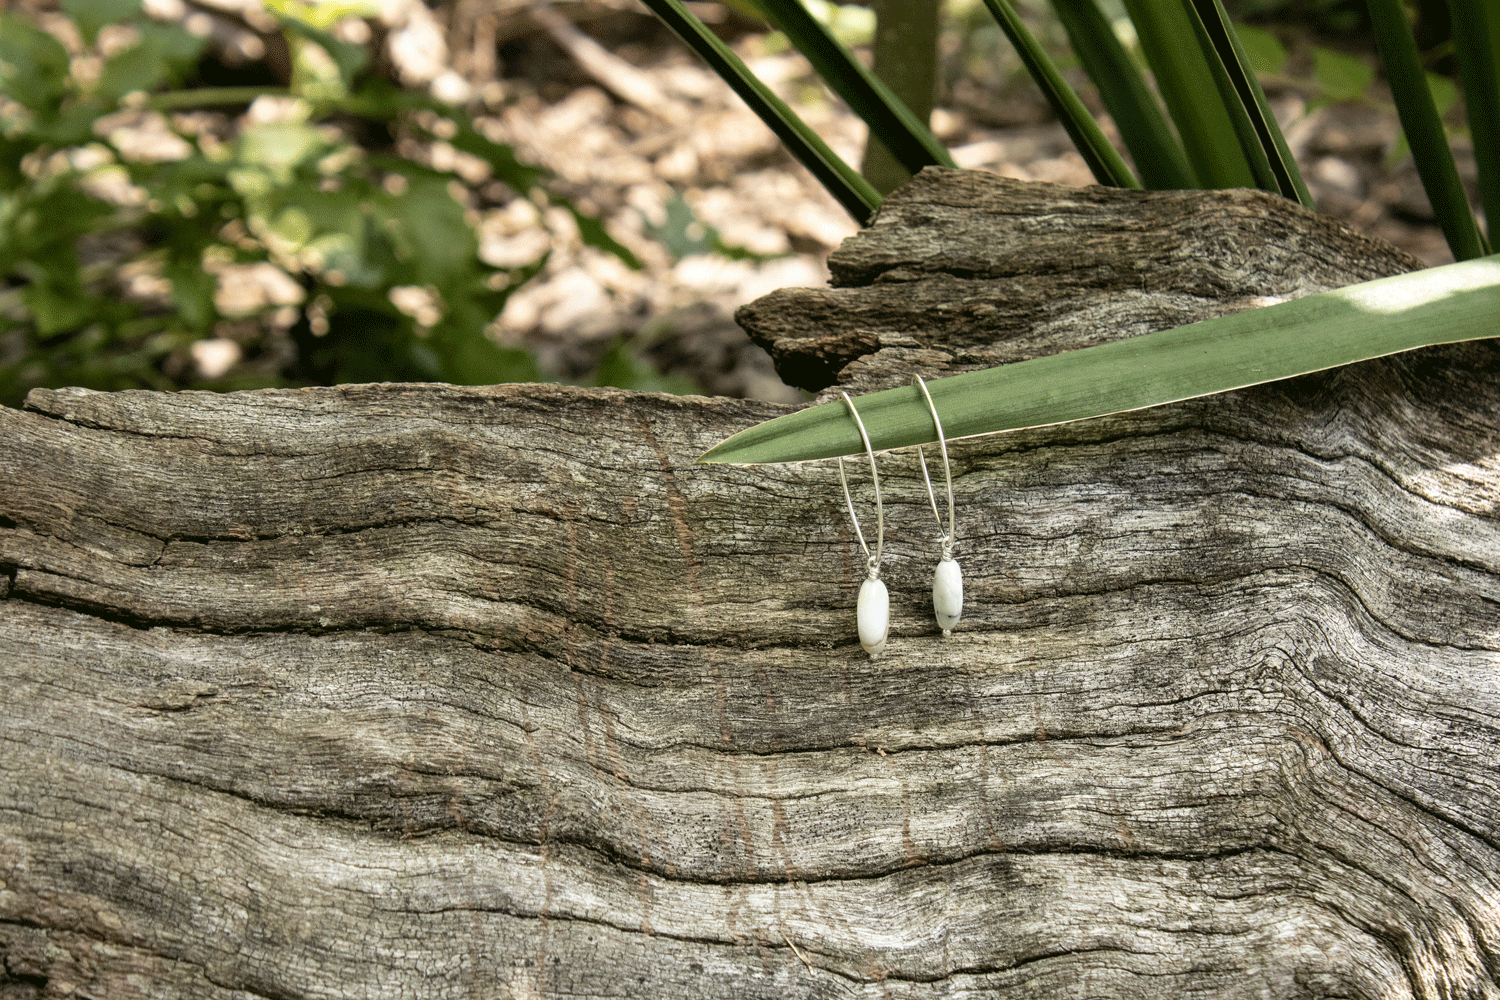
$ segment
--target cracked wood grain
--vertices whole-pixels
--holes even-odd
[[[253,997],[1500,997],[1500,346],[1477,341],[1088,423],[955,443],[951,448],[968,606],[952,638],[938,635],[927,593],[937,543],[914,453],[882,455],[893,632],[888,654],[871,662],[855,640],[854,603],[862,565],[833,466],[693,466],[709,445],[783,407],[551,386],[377,385],[216,395],[35,391],[24,411],[0,410],[0,676],[0,988],[14,996]]]

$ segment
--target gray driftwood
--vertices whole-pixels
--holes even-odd
[[[1500,348],[1484,342],[1399,356],[1313,377],[1093,422],[955,444],[953,458],[968,606],[952,638],[937,635],[927,594],[936,530],[910,453],[883,458],[894,633],[887,655],[872,663],[854,641],[853,603],[861,566],[833,466],[695,467],[694,457],[730,433],[783,411],[771,405],[546,386],[379,385],[225,395],[35,391],[24,411],[0,410],[0,672],[0,996],[183,997],[1231,997],[1500,997]],[[1150,239],[1137,196],[1012,185],[1034,214],[994,216],[997,245],[1086,199],[1105,233],[1112,203],[1136,238]],[[1285,236],[1307,255],[1276,270],[1335,283],[1383,266],[1329,252],[1322,221]],[[1160,197],[1215,229],[1213,207],[1265,204],[1238,194]],[[1203,300],[1211,255],[1184,253],[1182,296]],[[1170,296],[1174,276],[1116,268]],[[872,512],[867,468],[854,465],[857,507]]]

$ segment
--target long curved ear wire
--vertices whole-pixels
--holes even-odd
[[[915,375],[914,382],[921,390],[928,404],[942,454],[948,502],[948,523],[946,533],[941,534],[941,558],[936,568],[933,580],[933,603],[936,620],[944,636],[948,636],[961,617],[963,602],[963,584],[960,565],[952,556],[955,537],[955,509],[950,467],[943,428],[928,390],[920,375]],[[933,512],[941,533],[943,526],[922,448],[918,446],[919,457]]]
[[[877,544],[875,554],[871,555],[856,514],[844,469],[843,457],[838,460],[839,472],[850,517],[866,559],[867,578],[861,584],[857,601],[857,627],[860,644],[872,658],[883,652],[887,642],[889,626],[889,595],[885,584],[879,578],[883,547],[883,506],[874,451],[864,425],[848,393],[840,392],[858,427],[871,465],[877,511]]]

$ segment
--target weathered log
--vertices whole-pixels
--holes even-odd
[[[0,410],[0,661],[7,697],[0,732],[0,995],[121,997],[1160,997],[1500,997],[1500,347],[1482,342],[1414,353],[1273,385],[1079,424],[960,442],[951,447],[968,605],[953,637],[939,636],[927,596],[937,533],[913,455],[882,456],[894,635],[874,662],[856,645],[853,606],[862,567],[832,463],[745,468],[693,465],[702,450],[782,406],[561,387],[385,385],[219,395],[35,391],[23,411]],[[855,504],[870,510],[868,470],[854,464]]]
[[[784,381],[815,393],[835,382],[865,392],[909,382],[911,372],[952,375],[1150,332],[1422,267],[1419,260],[1381,240],[1366,237],[1283,198],[1252,190],[1140,192],[1097,187],[1069,188],[1014,180],[982,172],[928,168],[886,200],[874,225],[843,244],[829,259],[833,289],[785,288],[740,308],[735,318],[771,354]]]

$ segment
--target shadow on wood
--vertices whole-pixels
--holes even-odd
[[[0,664],[8,700],[0,727],[0,994],[120,997],[1160,997],[1496,997],[1500,972],[1500,348],[1482,342],[1430,350],[1240,392],[1058,428],[959,442],[952,449],[968,604],[956,634],[944,641],[930,615],[935,528],[913,453],[882,457],[893,638],[878,661],[859,651],[852,608],[862,567],[832,463],[744,468],[691,464],[709,446],[782,407],[552,386],[378,385],[220,395],[35,391],[25,411],[0,410]],[[1325,240],[1287,273],[1355,281],[1369,261],[1352,259],[1341,278]],[[1079,192],[1023,184],[1027,204],[1076,204]],[[1212,240],[1213,204],[1244,204],[1240,192],[1191,196]],[[993,224],[1033,229],[1068,213],[1030,208]],[[1091,204],[1127,206],[1129,195],[1091,190]],[[1320,219],[1286,240],[1323,240]],[[1202,283],[1179,293],[1212,310]],[[1217,265],[1201,253],[1181,281]],[[1090,262],[1101,295],[1120,294]]]

